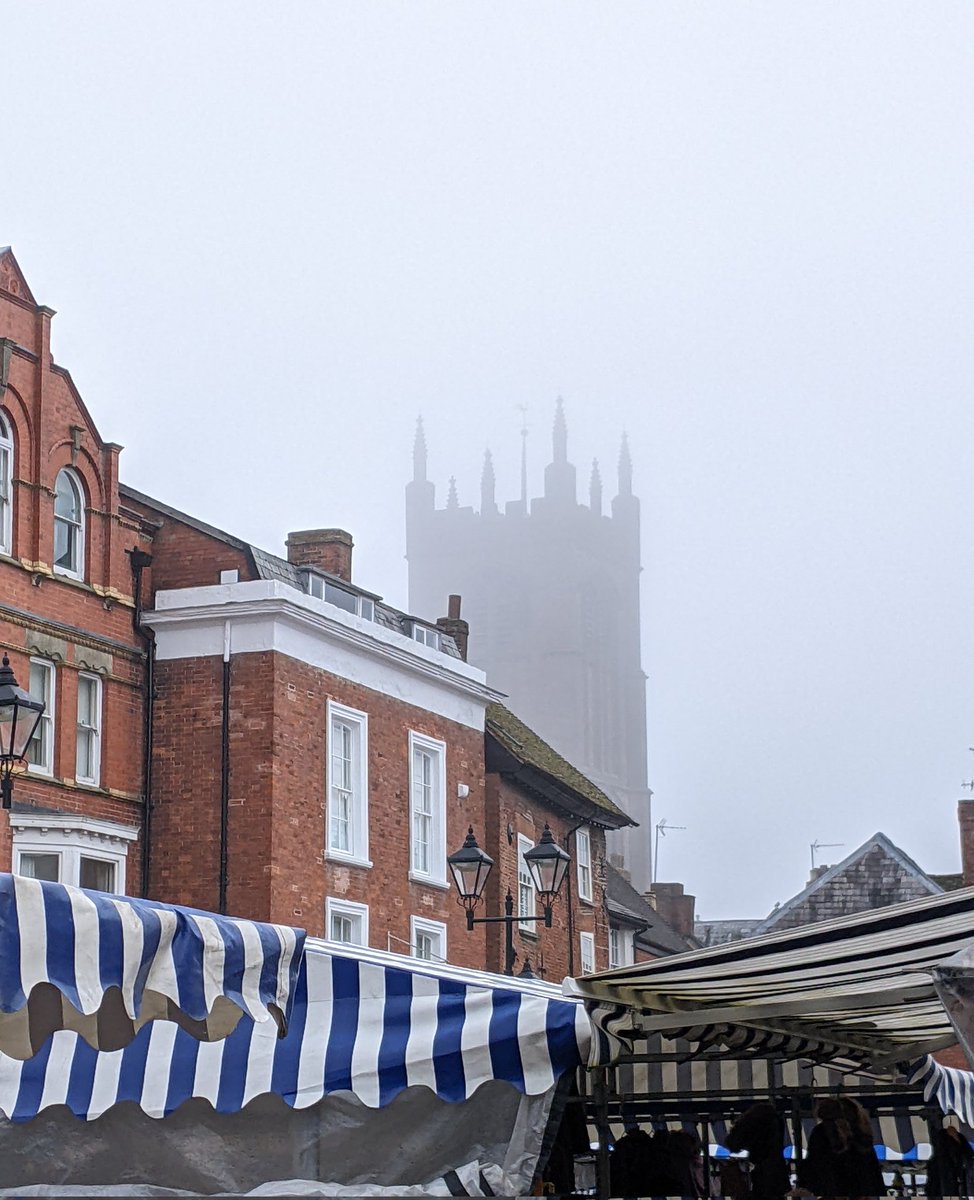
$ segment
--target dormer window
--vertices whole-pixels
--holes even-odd
[[[307,593],[354,615],[358,615],[367,620],[374,620],[374,601],[369,597],[363,596],[334,582],[330,579],[309,570],[305,576]]]
[[[441,636],[440,631],[421,624],[414,621],[412,628],[412,636],[414,640],[433,649],[437,650],[441,650]]]
[[[84,558],[84,510],[82,489],[79,481],[72,471],[66,468],[60,471],[56,479],[54,507],[54,571],[79,579],[83,578]]]
[[[4,413],[0,410],[0,553],[11,554],[13,545],[12,528],[14,456],[12,429]]]

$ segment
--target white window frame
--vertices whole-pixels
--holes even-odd
[[[630,930],[616,926],[610,926],[609,933],[609,969],[632,965],[634,957],[633,935]]]
[[[12,426],[12,422],[4,411],[0,409],[0,552],[11,556],[13,552],[13,500],[15,459]]]
[[[593,891],[592,862],[590,833],[588,828],[580,828],[576,831],[575,838],[576,861],[577,867],[577,883],[579,899],[592,903],[594,898]]]
[[[336,944],[369,946],[369,905],[328,896],[326,900],[326,940],[335,941],[332,937],[332,919],[336,916],[349,918],[358,928],[360,941],[346,942],[338,941]]]
[[[126,863],[129,846],[139,837],[137,828],[79,814],[47,814],[22,812],[8,814],[12,835],[12,856],[14,873],[19,873],[21,854],[57,854],[60,859],[59,882],[79,886],[82,857],[112,863],[115,868],[115,894],[126,894]]]
[[[414,881],[443,888],[449,888],[446,872],[446,742],[410,730],[408,740],[409,762],[409,825],[410,835],[409,858],[409,878]],[[416,866],[417,841],[416,834],[416,789],[415,760],[418,753],[429,754],[433,761],[433,794],[431,798],[431,830],[428,871]]]
[[[368,714],[329,700],[327,706],[327,743],[325,835],[325,854],[328,859],[365,867],[373,866],[369,858],[368,775]],[[352,799],[349,823],[349,846],[348,850],[332,846],[332,820],[334,813],[336,782],[334,778],[333,747],[335,723],[346,725],[352,731]]]
[[[594,973],[596,968],[595,951],[595,934],[587,932],[580,932],[579,936],[580,944],[580,971],[582,975]],[[588,959],[588,966],[585,964]]]
[[[440,631],[414,621],[412,628],[412,638],[419,643],[435,650],[442,650],[442,636]]]
[[[54,519],[55,534],[54,539],[54,553],[52,553],[52,568],[55,574],[79,580],[84,580],[85,568],[86,519],[85,507],[86,493],[80,477],[72,468],[65,467],[59,471],[55,483],[55,505],[58,480],[64,476],[75,491],[78,503],[78,522],[73,522],[55,514]],[[73,563],[71,567],[59,566],[54,561],[56,553],[58,523],[63,521],[75,530]]]
[[[370,621],[374,621],[374,601],[372,597],[364,596],[350,588],[341,585],[315,572],[309,570],[306,574],[306,590],[309,595],[344,611]],[[333,597],[336,592],[351,599],[353,603],[352,609],[337,602]]]
[[[88,672],[78,672],[78,683],[75,762],[75,779],[78,784],[96,787],[100,786],[101,749],[103,718],[103,682],[99,675]],[[94,685],[94,724],[90,726],[83,725],[81,719],[81,707],[80,702],[83,682]],[[81,739],[86,735],[91,737],[93,770],[90,776],[82,775],[78,770],[78,750],[81,744]]]
[[[518,856],[517,868],[518,880],[518,917],[521,928],[529,932],[535,932],[535,922],[522,920],[525,917],[532,917],[537,915],[537,893],[533,878],[528,868],[524,857],[525,851],[530,850],[534,844],[531,839],[522,834],[518,834],[517,838]],[[530,888],[530,904],[525,904],[526,897],[525,892]]]
[[[45,671],[48,680],[47,695],[34,697],[45,702],[45,710],[40,719],[37,729],[41,736],[42,746],[46,737],[48,753],[44,762],[38,763],[27,762],[27,769],[29,773],[53,778],[55,757],[57,670],[56,665],[52,660],[33,656],[29,660],[30,668],[38,667]],[[30,686],[28,678],[28,691]]]
[[[410,952],[413,958],[421,958],[417,951],[417,934],[425,934],[438,939],[439,951],[429,959],[422,958],[422,961],[430,961],[435,962],[447,960],[447,927],[445,923],[417,916],[411,916],[410,925]]]

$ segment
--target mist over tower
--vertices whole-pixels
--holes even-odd
[[[640,826],[610,834],[610,853],[622,855],[636,887],[645,891],[650,885],[650,793],[647,782],[645,677],[640,666],[639,545],[639,502],[632,492],[632,460],[625,435],[619,456],[617,494],[611,499],[611,516],[603,513],[603,485],[597,462],[593,462],[586,505],[578,502],[576,468],[568,457],[568,426],[562,399],[558,397],[552,426],[551,461],[545,468],[543,495],[529,499],[525,448],[526,430],[522,429],[520,498],[497,505],[493,459],[487,451],[480,482],[480,511],[459,504],[453,479],[446,507],[436,508],[434,486],[427,478],[427,446],[420,421],[413,453],[413,478],[406,488],[407,550],[410,610],[421,613],[439,613],[448,595],[460,593],[470,627],[469,660],[487,671],[491,683],[509,694],[512,709],[621,805]]]

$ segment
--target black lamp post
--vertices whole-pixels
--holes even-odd
[[[4,809],[11,808],[12,792],[12,773],[14,765],[23,761],[30,741],[45,710],[45,703],[37,700],[26,691],[18,686],[8,658],[5,654],[0,669],[0,805]]]
[[[515,923],[543,921],[547,929],[552,927],[552,907],[572,859],[555,841],[547,822],[539,843],[524,853],[524,859],[543,906],[543,916],[514,916],[514,897],[509,888],[505,897],[503,917],[474,917],[474,910],[481,901],[484,888],[494,860],[479,847],[471,825],[462,848],[447,858],[459,896],[459,902],[466,910],[467,927],[471,932],[477,923],[503,923],[505,927],[505,974],[513,975],[516,956],[513,941],[513,927]]]

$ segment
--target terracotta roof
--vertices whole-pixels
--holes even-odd
[[[562,795],[561,805],[570,813],[614,829],[637,824],[600,789],[502,704],[494,702],[488,706],[486,714],[486,731],[507,753],[514,762],[528,772],[538,773],[554,790]]]

